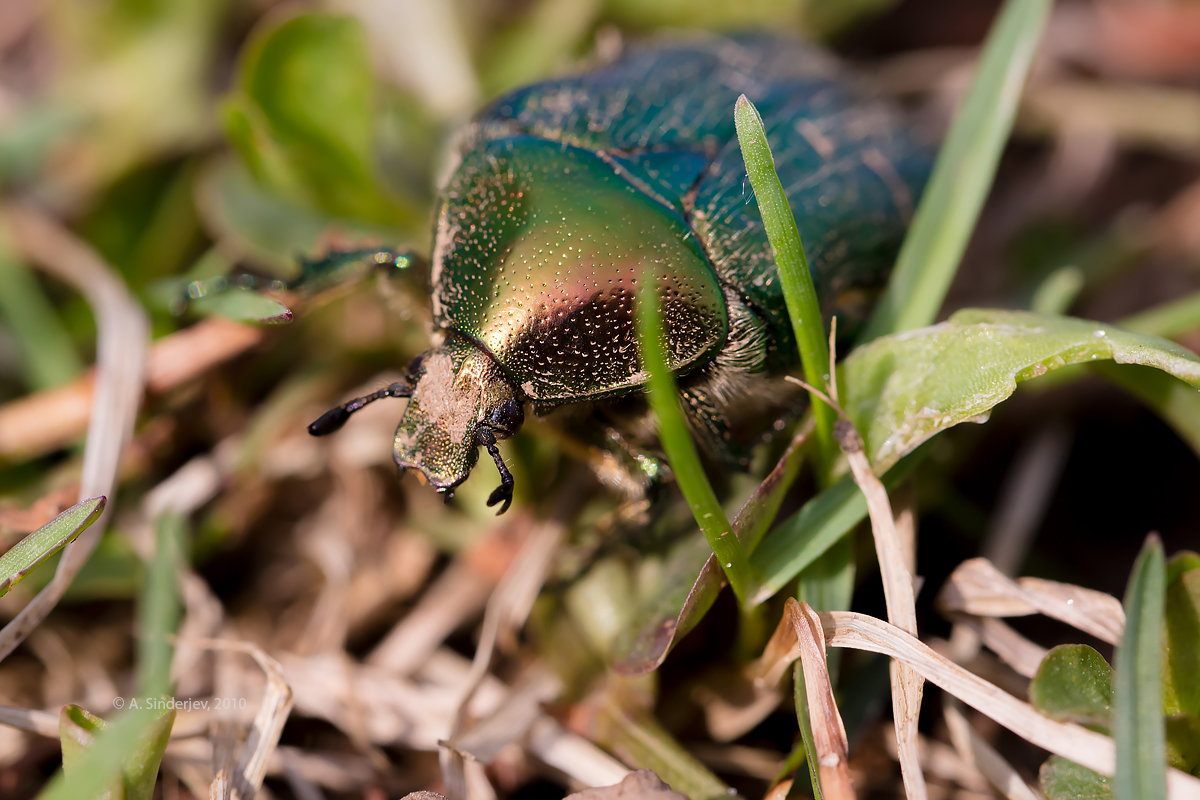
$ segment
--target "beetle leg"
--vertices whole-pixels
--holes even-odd
[[[411,397],[413,390],[411,384],[406,381],[399,381],[370,394],[349,401],[326,412],[308,426],[308,432],[314,436],[322,436],[330,434],[340,429],[353,413],[370,403],[388,397]]]
[[[487,450],[493,459],[501,478],[501,485],[490,494],[486,504],[490,507],[502,502],[501,508],[497,511],[497,515],[503,514],[510,506],[513,498],[514,479],[503,460],[496,443],[497,441],[492,429],[481,426],[476,430],[476,438]]]

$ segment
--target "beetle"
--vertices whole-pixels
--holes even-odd
[[[527,406],[540,415],[565,406],[615,407],[640,394],[646,379],[635,331],[635,299],[640,281],[654,281],[662,310],[668,365],[677,376],[690,425],[705,452],[720,461],[732,458],[734,432],[771,392],[767,382],[798,361],[793,335],[766,234],[748,183],[734,128],[734,100],[744,92],[759,110],[806,249],[824,315],[848,312],[863,289],[878,286],[886,274],[930,166],[929,150],[898,110],[865,94],[830,55],[794,40],[762,35],[736,38],[710,37],[640,46],[591,71],[522,88],[495,101],[468,125],[437,205],[431,259],[434,346],[411,363],[403,380],[332,409],[308,426],[313,435],[331,434],[364,404],[386,397],[409,398],[394,438],[394,459],[401,470],[416,470],[447,499],[468,476],[482,447],[491,455],[502,481],[486,501],[503,513],[511,504],[514,482],[496,444],[521,428]],[[608,438],[635,454],[634,438],[613,427]]]

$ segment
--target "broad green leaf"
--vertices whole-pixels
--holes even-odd
[[[1171,559],[1168,565],[1168,584],[1166,589],[1163,687],[1164,709],[1167,714],[1185,713],[1200,716],[1200,563],[1195,553],[1181,553]]]
[[[348,239],[393,241],[401,238],[395,229],[328,215],[304,206],[281,194],[270,192],[254,180],[243,164],[229,158],[217,158],[205,165],[199,182],[198,205],[208,226],[219,238],[223,249],[281,276],[295,276],[298,272],[297,256],[318,251],[323,236],[331,229]]]
[[[99,517],[105,506],[106,498],[102,496],[82,501],[59,515],[24,538],[0,557],[0,597],[5,594],[47,558],[72,541]]]
[[[958,312],[945,323],[876,340],[852,352],[841,369],[843,406],[866,440],[867,452],[879,473],[936,433],[965,421],[979,421],[1014,391],[1018,383],[1070,364],[1106,361],[1155,367],[1200,390],[1200,357],[1168,341],[1085,320],[1015,311],[971,309]]]
[[[1110,723],[1113,697],[1112,668],[1098,651],[1081,643],[1056,646],[1043,659],[1029,688],[1030,702],[1043,714],[1059,721],[1068,721],[1107,729]]]
[[[929,183],[915,212],[912,227],[902,246],[892,277],[863,335],[861,341],[930,324],[934,320],[960,262],[993,179],[999,158],[1012,126],[1023,86],[1051,6],[1050,0],[1009,0],[988,35],[974,80],[939,151]]]
[[[1041,790],[1048,800],[1113,800],[1112,780],[1108,777],[1101,775],[1066,759],[1053,755],[1042,766],[1039,771],[1039,782]]]
[[[1116,745],[1116,766],[1113,785],[1116,800],[1141,800],[1166,797],[1166,777],[1165,727],[1162,706],[1162,656],[1161,645],[1164,619],[1165,567],[1161,542],[1153,535],[1147,541],[1134,565],[1124,601],[1126,626],[1116,653],[1113,734]]]
[[[306,205],[329,214],[403,226],[423,217],[388,194],[378,176],[375,152],[378,88],[372,75],[365,33],[353,18],[317,13],[302,13],[257,29],[243,52],[236,89],[224,107],[224,122],[231,141],[258,180],[285,196],[301,198]]]

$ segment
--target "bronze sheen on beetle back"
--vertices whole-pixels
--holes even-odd
[[[713,37],[640,47],[593,71],[524,88],[497,100],[472,122],[462,139],[458,162],[440,196],[432,252],[434,346],[411,364],[404,380],[330,411],[308,427],[315,436],[334,431],[361,405],[383,397],[409,397],[393,443],[398,467],[419,470],[438,491],[448,495],[467,478],[484,446],[502,476],[487,505],[511,503],[513,480],[495,444],[519,430],[527,405],[538,415],[565,406],[585,405],[597,417],[602,445],[621,452],[629,464],[646,464],[636,425],[620,421],[620,412],[647,382],[635,330],[635,300],[640,282],[654,281],[662,310],[668,364],[679,378],[682,399],[693,433],[710,458],[733,464],[741,459],[733,433],[762,418],[777,375],[795,365],[798,357],[768,240],[747,180],[732,118],[735,101],[743,92],[758,108],[805,246],[824,314],[862,314],[862,298],[885,278],[930,165],[929,150],[911,134],[902,115],[885,103],[869,98],[830,56],[794,40],[759,36],[730,39]]]

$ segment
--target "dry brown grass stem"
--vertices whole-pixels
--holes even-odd
[[[1115,767],[1115,747],[1111,738],[1074,724],[1058,722],[1040,714],[1032,707],[937,653],[914,637],[887,622],[853,612],[821,612],[819,616],[829,644],[880,653],[904,662],[947,692],[1032,744],[1105,775],[1112,775]],[[1200,780],[1176,769],[1168,769],[1168,796],[1174,800],[1200,798]]]
[[[79,498],[105,495],[111,501],[115,490],[120,456],[130,441],[144,385],[144,364],[149,325],[143,310],[114,271],[93,250],[51,218],[26,208],[6,207],[0,217],[6,218],[13,242],[21,255],[83,294],[93,312],[97,327],[97,377],[84,453]],[[0,632],[0,661],[11,653],[48,615],[91,554],[106,526],[103,516],[64,550],[53,579]]]
[[[838,403],[836,381],[831,381],[828,396],[800,381],[795,381],[831,406],[838,415],[834,435],[847,460],[855,481],[865,496],[884,590],[888,620],[915,637],[917,632],[914,580],[910,565],[915,565],[915,536],[912,531],[900,532],[885,489],[871,468],[864,449],[862,438]],[[901,663],[891,664],[892,703],[898,753],[906,795],[912,800],[924,800],[928,795],[917,752],[918,726],[923,688],[921,676]],[[830,340],[831,362],[835,351],[836,319],[831,323]]]

